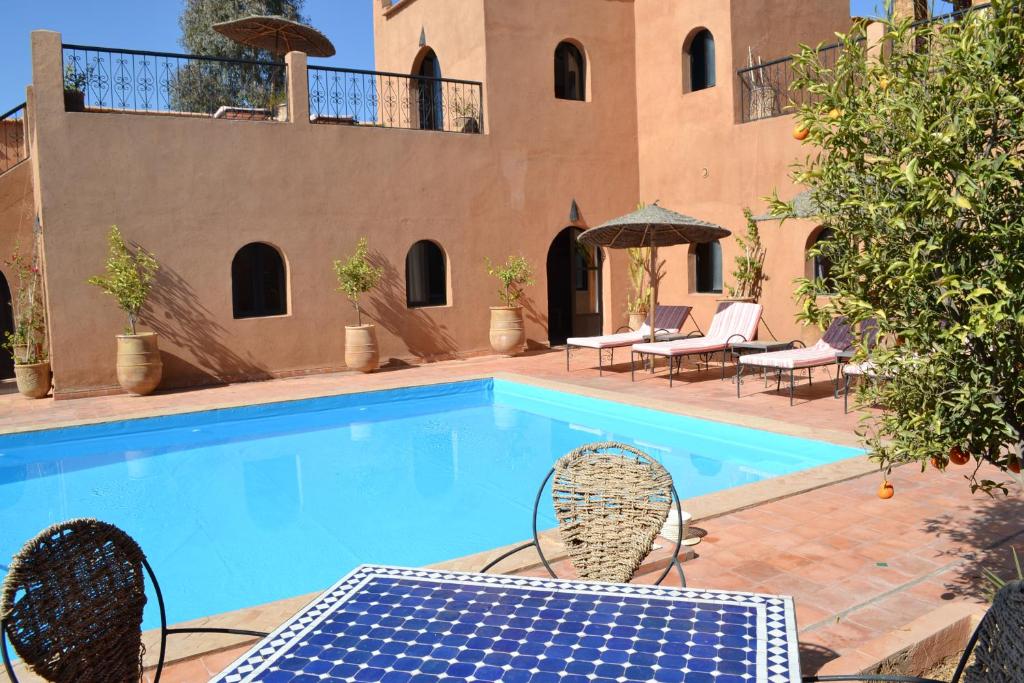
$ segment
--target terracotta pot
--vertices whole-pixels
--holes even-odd
[[[525,342],[525,335],[522,308],[518,306],[514,307],[491,307],[489,341],[493,350],[500,354],[510,354],[521,351]]]
[[[630,329],[634,331],[639,330],[642,325],[648,321],[648,313],[629,313],[629,318],[628,325]]]
[[[52,380],[51,369],[49,360],[33,364],[15,364],[14,368],[17,386],[19,393],[28,398],[36,399],[45,397],[49,392]]]
[[[65,111],[70,112],[83,112],[85,109],[85,93],[78,90],[72,90],[64,89],[64,99]]]
[[[349,369],[367,373],[371,372],[379,367],[379,352],[375,330],[375,326],[371,324],[356,326],[345,326],[345,364]]]
[[[288,122],[288,106],[286,102],[282,104],[278,104],[274,109],[274,119],[279,122]]]
[[[156,389],[162,377],[162,362],[158,346],[158,335],[154,332],[132,335],[117,335],[117,376],[120,386],[127,392],[134,395],[147,395]]]

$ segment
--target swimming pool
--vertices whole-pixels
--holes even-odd
[[[502,380],[490,379],[348,395],[0,436],[0,573],[20,545],[50,523],[76,517],[95,517],[119,525],[140,542],[160,579],[172,623],[321,590],[360,563],[421,566],[529,538],[532,503],[538,484],[557,457],[586,442],[612,439],[636,445],[667,466],[683,499],[855,456],[856,449],[714,422]],[[147,608],[146,627],[156,626],[156,615]]]

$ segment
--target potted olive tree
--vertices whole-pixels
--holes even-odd
[[[727,286],[729,298],[722,301],[756,302],[760,296],[763,283],[767,278],[764,273],[765,251],[761,243],[758,225],[749,208],[745,208],[744,213],[747,225],[747,233],[745,238],[741,237],[736,237],[736,244],[743,252],[735,257],[735,269],[732,274],[736,285]]]
[[[133,395],[147,395],[156,389],[162,377],[162,363],[158,345],[158,336],[155,332],[138,333],[136,327],[140,313],[145,304],[159,266],[154,256],[140,247],[133,250],[128,246],[116,225],[108,233],[109,253],[105,268],[105,275],[92,277],[87,281],[114,297],[121,309],[127,315],[128,325],[125,334],[117,335],[117,379],[124,390]]]
[[[92,74],[92,66],[87,67],[83,70],[78,70],[74,64],[68,63],[65,68],[64,75],[64,94],[65,112],[83,112],[85,108],[85,89]]]
[[[345,260],[335,260],[333,266],[339,284],[337,291],[344,293],[353,304],[357,315],[357,325],[345,327],[345,363],[348,368],[366,373],[371,372],[379,367],[379,353],[374,324],[362,325],[361,314],[360,297],[375,288],[381,277],[384,270],[369,263],[367,238],[359,238],[355,252]]]
[[[14,333],[8,333],[4,345],[12,354],[16,382],[19,393],[28,398],[36,399],[45,397],[49,393],[52,381],[51,369],[46,346],[46,333],[42,281],[37,251],[33,250],[31,257],[28,257],[18,247],[6,264],[14,273],[17,286],[17,291],[14,301]]]
[[[487,272],[498,279],[501,284],[499,296],[504,305],[491,307],[489,339],[493,351],[502,354],[509,354],[522,348],[525,342],[525,334],[522,309],[518,302],[523,295],[523,287],[534,284],[531,267],[523,256],[509,256],[504,264],[496,265],[486,260]]]

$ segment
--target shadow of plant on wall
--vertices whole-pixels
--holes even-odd
[[[370,301],[373,310],[369,316],[371,320],[402,340],[412,356],[427,361],[458,358],[458,345],[446,325],[438,324],[429,313],[429,309],[408,307],[404,284],[406,276],[378,252],[371,252],[369,259],[371,265],[382,269],[383,274],[378,285],[370,294]],[[389,364],[400,363],[399,359],[389,358]]]
[[[169,386],[185,386],[199,384],[220,383],[243,379],[247,380],[270,379],[271,375],[262,367],[234,351],[223,341],[228,335],[227,330],[215,321],[209,309],[205,307],[188,282],[177,272],[165,264],[161,264],[142,318],[143,322],[160,335],[165,376],[170,378]],[[167,350],[168,346],[186,351],[190,357],[186,359]]]
[[[988,602],[992,593],[992,584],[984,577],[983,570],[988,570],[1007,580],[1014,578],[1016,573],[1011,548],[1016,548],[1019,555],[1024,549],[1024,499],[1017,497],[1000,497],[989,498],[979,493],[971,510],[958,509],[925,520],[925,530],[936,535],[943,543],[944,548],[932,559],[943,563],[959,561],[946,576],[944,587],[950,592],[943,598],[967,597]]]
[[[546,312],[541,312],[533,298],[528,294],[524,294],[519,303],[522,306],[525,320],[530,322],[543,331],[546,332],[548,328],[548,317]],[[527,336],[526,343],[527,350],[531,350],[548,349],[550,346],[547,339],[541,340],[534,339]],[[528,333],[531,326],[527,326]]]

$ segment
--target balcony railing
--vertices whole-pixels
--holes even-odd
[[[23,103],[0,116],[0,174],[4,173],[23,161],[28,157],[27,137],[25,127],[25,118],[26,104]]]
[[[172,115],[200,115],[227,119],[270,120],[275,119],[278,106],[286,101],[286,67],[284,63],[253,60],[219,58],[184,54],[106,48],[64,44],[63,49],[65,88],[65,107],[70,111],[117,111],[158,113]]]
[[[309,112],[313,122],[478,134],[484,131],[482,83],[452,79],[423,77],[404,74],[324,67],[308,67]]]
[[[792,83],[795,78],[792,55],[764,63],[742,68],[737,71],[741,93],[741,122],[747,122],[794,113],[799,106],[813,102],[816,98],[805,89],[792,89]],[[914,27],[945,24],[954,22],[971,12],[987,8],[989,4],[985,4],[915,22]],[[834,68],[842,47],[840,42],[818,48],[818,56],[821,64],[830,69]],[[925,43],[919,41],[917,49],[926,49]]]

